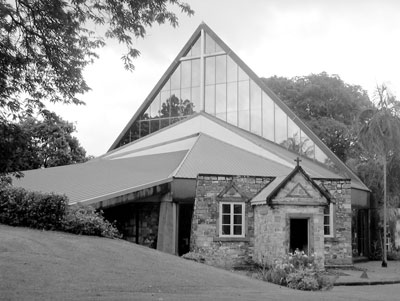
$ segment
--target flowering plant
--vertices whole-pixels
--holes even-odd
[[[315,254],[308,255],[303,251],[297,249],[293,253],[289,253],[282,257],[275,260],[273,264],[269,266],[263,275],[264,280],[277,284],[287,286],[291,288],[303,290],[316,290],[324,288],[331,285],[323,277],[315,261]]]

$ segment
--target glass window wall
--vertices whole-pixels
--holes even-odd
[[[302,130],[301,133],[301,154],[302,154],[312,159],[314,159],[314,143]]]
[[[205,87],[205,112],[206,112],[210,114],[215,115],[215,85],[209,85]]]
[[[239,127],[245,129],[245,130],[249,130],[250,126],[250,116],[249,111],[250,107],[249,98],[249,81],[242,81],[238,82],[238,95],[239,123]]]
[[[275,142],[279,144],[285,144],[287,139],[287,116],[283,111],[281,108],[276,105],[275,106]]]
[[[226,55],[221,55],[216,57],[216,84],[225,83],[226,83],[227,79],[227,70]]]
[[[217,58],[213,57],[209,57],[205,59],[205,85],[214,85],[215,83],[216,72],[215,59]]]
[[[227,102],[226,98],[227,90],[226,92],[227,87],[225,83],[224,84],[220,84],[216,85],[216,116],[221,119],[225,121],[227,121]]]
[[[185,56],[186,57],[193,57],[200,56],[200,48],[201,41],[200,43],[200,38],[199,36],[193,45],[190,49]]]
[[[238,125],[238,107],[237,84],[236,82],[232,82],[227,84],[227,122],[232,124],[236,126]]]
[[[206,33],[203,55],[201,49],[200,37],[197,39],[186,56],[185,60],[182,60],[150,105],[121,140],[121,145],[139,138],[158,130],[182,119],[200,110],[202,101],[206,112],[243,129],[248,130],[276,143],[280,144],[290,150],[316,160],[327,165],[332,165],[326,154],[318,147],[314,143],[296,124],[261,88],[256,82],[249,78],[248,74],[227,54],[221,54],[222,48]],[[201,62],[204,57],[204,79],[202,84],[201,73]],[[201,94],[201,89],[204,89],[204,100],[200,100]]]
[[[268,95],[264,92],[262,94],[262,116],[262,136],[267,139],[271,141],[275,141],[275,124],[274,103]]]
[[[227,82],[236,82],[238,79],[238,67],[231,57],[227,56]]]
[[[301,148],[300,145],[300,129],[289,117],[288,119],[288,137],[285,144],[285,147],[290,150],[299,153]]]
[[[250,119],[251,124],[250,128],[251,132],[261,135],[262,133],[262,96],[261,89],[254,81],[250,80],[250,112],[251,110]]]

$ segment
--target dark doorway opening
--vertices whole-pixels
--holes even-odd
[[[369,255],[369,251],[368,247],[369,241],[368,233],[369,219],[369,213],[368,209],[353,209],[352,212],[353,213],[352,220],[352,246],[353,256],[366,257]]]
[[[308,253],[308,219],[302,219],[292,218],[294,219],[290,219],[290,252],[294,252],[297,249],[301,251],[304,251],[307,255]]]
[[[178,225],[178,255],[180,256],[190,251],[190,240],[191,228],[193,209],[194,204],[179,204]]]

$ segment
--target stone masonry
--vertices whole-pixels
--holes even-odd
[[[200,254],[205,260],[206,264],[228,268],[236,267],[245,265],[252,261],[254,249],[254,218],[253,209],[249,201],[254,196],[271,181],[271,178],[263,177],[229,176],[219,176],[199,175],[197,180],[196,195],[192,224],[191,237],[191,251]],[[218,233],[219,229],[219,201],[230,201],[245,202],[245,212],[246,234],[244,238],[221,238]],[[220,197],[221,192],[232,186],[233,183],[239,196],[225,197]]]
[[[350,180],[330,179],[313,179],[314,183],[328,191],[334,204],[334,216],[333,237],[324,237],[324,208],[329,205],[328,201],[314,185],[305,177],[301,174],[295,174],[291,180],[286,183],[272,200],[270,204],[251,206],[249,201],[271,182],[275,178],[263,177],[203,175],[198,175],[191,233],[191,251],[200,255],[207,264],[228,268],[241,266],[255,262],[261,263],[270,262],[279,257],[284,256],[289,252],[290,228],[290,218],[308,219],[308,253],[315,253],[317,262],[321,267],[325,265],[343,265],[352,263],[351,242],[351,203]],[[219,237],[219,205],[220,201],[245,202],[245,224],[246,230],[244,238],[233,238]],[[231,187],[237,190],[234,195],[221,195]]]
[[[352,215],[351,208],[351,180],[325,179],[314,179],[319,184],[323,184],[325,188],[329,191],[335,204],[334,208],[335,214],[333,232],[334,230],[334,237],[325,237],[324,242],[324,249],[325,265],[347,265],[352,264],[351,228]]]
[[[255,261],[262,264],[266,263],[269,264],[273,263],[275,259],[286,256],[289,252],[290,234],[290,218],[296,218],[306,219],[308,222],[308,251],[309,255],[314,254],[317,262],[321,267],[325,264],[323,259],[324,249],[323,213],[324,207],[328,205],[328,201],[301,173],[297,173],[279,192],[272,201],[270,205],[261,205],[255,206],[254,214],[255,216]],[[293,191],[300,185],[302,193],[293,194]]]

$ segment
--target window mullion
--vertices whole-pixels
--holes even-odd
[[[231,208],[230,213],[230,229],[231,227],[230,235],[233,236],[234,234],[234,211],[233,213],[234,208],[234,204],[230,204]]]

